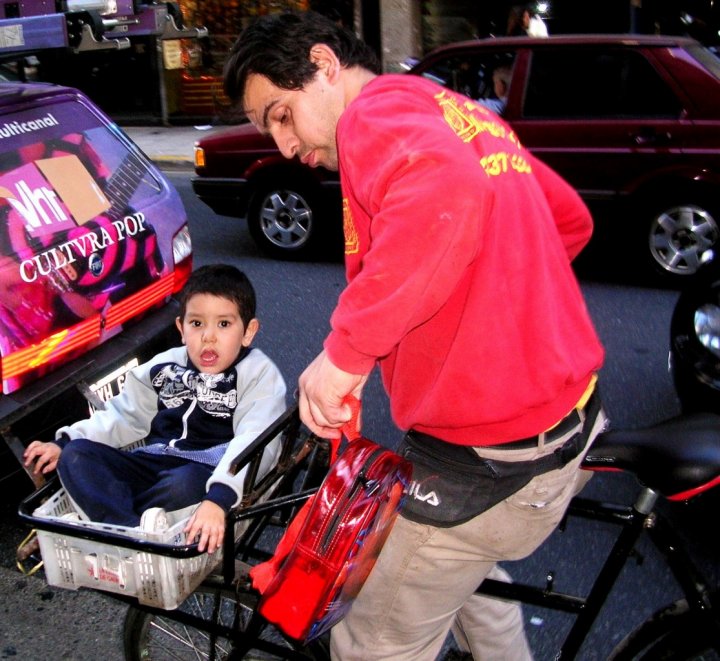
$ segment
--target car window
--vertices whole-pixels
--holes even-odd
[[[611,50],[579,49],[573,52],[564,49],[533,52],[531,60],[522,115],[527,118],[592,118],[615,117],[677,117],[683,107],[670,88],[640,52],[629,50]]]
[[[492,74],[497,67],[512,67],[515,56],[515,52],[493,52],[482,54],[467,54],[450,56],[432,63],[428,68],[421,72],[421,75],[475,100],[496,98],[494,91]]]
[[[717,56],[720,50],[717,46],[711,49],[699,45],[697,46],[687,48],[688,53],[705,67],[710,72],[717,78],[720,79],[720,57]]]

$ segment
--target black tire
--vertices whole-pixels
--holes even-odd
[[[683,413],[710,411],[720,411],[720,355],[717,350],[718,321],[720,321],[720,261],[717,257],[699,271],[697,277],[689,280],[687,286],[683,288],[673,310],[670,332],[670,367],[675,387]]]
[[[249,204],[247,216],[248,229],[253,239],[263,253],[276,259],[297,260],[308,259],[319,255],[324,243],[322,230],[324,210],[318,190],[300,177],[280,176],[274,180],[260,183]]]
[[[202,586],[183,602],[176,611],[157,611],[149,612],[139,607],[131,606],[127,613],[124,626],[124,648],[126,661],[172,661],[206,659],[233,659],[250,658],[254,660],[279,661],[289,659],[298,659],[302,661],[324,661],[330,658],[324,639],[314,641],[304,648],[296,648],[271,625],[256,619],[257,628],[251,634],[248,630],[258,600],[254,593]],[[179,622],[177,613],[190,614],[207,623],[207,627]],[[239,653],[234,647],[230,637],[233,629],[239,645],[248,646],[246,654]],[[218,632],[213,642],[210,631],[211,625],[218,625]]]
[[[627,661],[643,659],[650,661],[688,661],[692,660],[705,661],[720,661],[720,629],[712,611],[700,613],[696,610],[690,610],[685,600],[680,600],[660,611],[624,639],[613,651],[610,657],[611,661]],[[717,605],[717,593],[712,601]]]
[[[720,237],[720,213],[714,205],[700,194],[688,193],[671,197],[662,197],[654,203],[646,231],[644,250],[656,272],[660,273],[666,281],[680,282],[696,274],[701,265],[703,254],[713,247],[717,248]]]

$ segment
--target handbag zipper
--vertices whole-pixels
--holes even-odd
[[[371,469],[376,459],[385,452],[385,448],[377,448],[368,457],[365,461],[364,465],[355,479],[350,489],[346,491],[343,495],[345,501],[342,505],[342,508],[333,518],[318,542],[316,549],[322,553],[325,552],[337,529],[344,518],[357,495],[358,491],[364,488],[366,489],[366,495],[371,495],[378,489],[380,482],[377,480],[368,480],[365,476],[367,472]]]

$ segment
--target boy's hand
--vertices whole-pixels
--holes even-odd
[[[27,448],[24,453],[25,467],[29,467],[34,462],[33,474],[37,475],[50,473],[55,469],[61,452],[60,446],[52,442],[33,441]]]
[[[198,537],[198,550],[212,553],[222,545],[225,528],[226,515],[224,509],[211,501],[203,500],[190,518],[184,530],[188,544],[193,543]]]

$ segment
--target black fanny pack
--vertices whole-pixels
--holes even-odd
[[[398,453],[413,464],[412,481],[407,489],[401,515],[412,521],[442,527],[449,527],[466,522],[497,504],[528,484],[533,477],[563,467],[583,451],[600,409],[599,397],[595,394],[588,403],[585,410],[586,416],[581,429],[552,453],[533,461],[512,462],[484,459],[475,452],[472,447],[453,444],[416,431],[409,431],[400,443]]]

